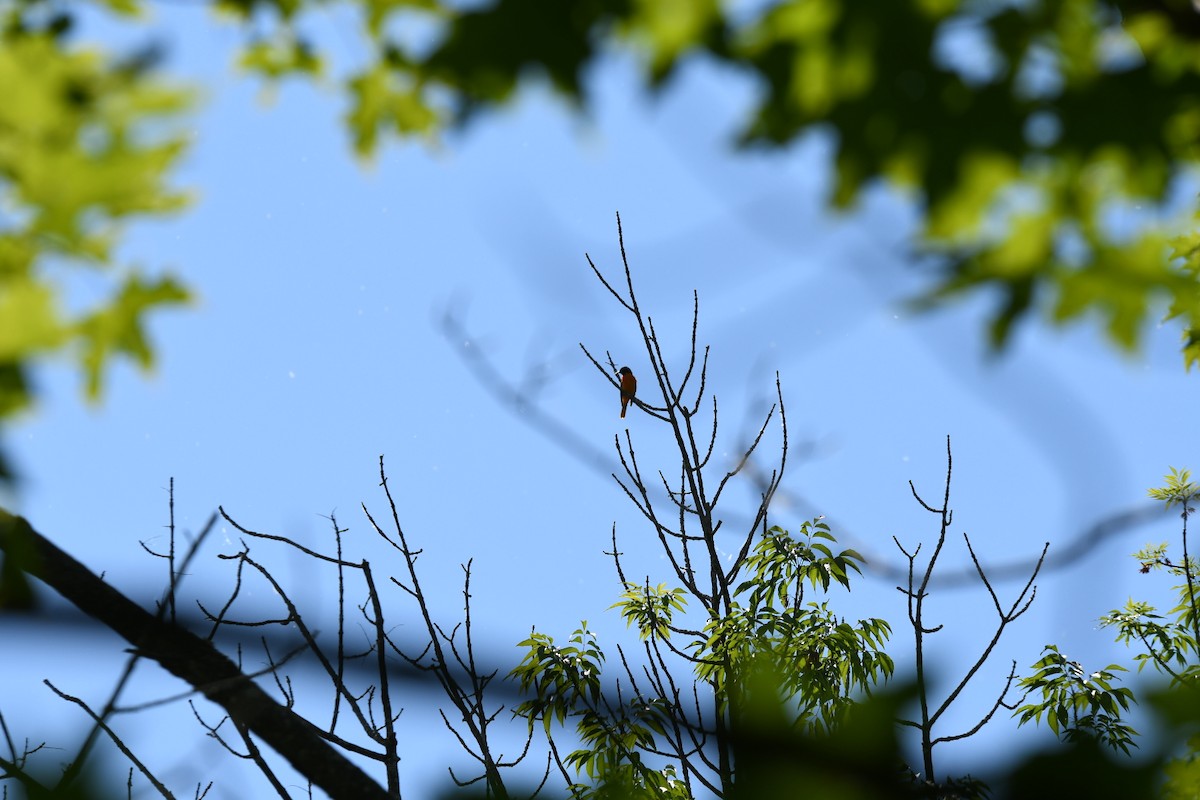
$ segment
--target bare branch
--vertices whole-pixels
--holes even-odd
[[[174,795],[151,772],[113,730],[109,727],[100,714],[96,713],[81,699],[65,693],[61,691],[48,680],[42,682],[61,698],[80,707],[92,719],[95,726],[104,732],[121,752],[138,770],[163,797],[169,800],[174,800]]]
[[[956,735],[939,737],[933,740],[932,744],[937,744],[942,742],[959,740],[970,737],[983,728],[991,719],[997,710],[1002,707],[1008,707],[1004,701],[1016,676],[1016,661],[1014,660],[1009,674],[1003,687],[996,700],[991,707],[971,729]]]

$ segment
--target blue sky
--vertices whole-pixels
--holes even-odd
[[[412,143],[387,146],[370,166],[352,158],[335,88],[287,83],[266,94],[231,68],[233,31],[208,24],[197,10],[158,10],[154,25],[168,40],[172,73],[203,82],[207,98],[194,119],[194,145],[178,179],[198,198],[187,214],[128,230],[124,256],[178,272],[198,293],[195,307],[161,314],[152,323],[161,363],[148,379],[124,364],[112,370],[104,404],[84,405],[79,379],[66,362],[39,369],[40,407],[9,430],[8,445],[25,478],[12,504],[41,531],[129,594],[149,602],[163,584],[163,570],[137,543],[163,543],[169,478],[175,479],[177,524],[194,533],[219,504],[245,526],[327,546],[331,511],[375,565],[389,565],[358,505],[383,511],[377,460],[383,453],[407,534],[426,549],[421,561],[436,606],[446,619],[457,618],[462,562],[474,557],[475,626],[480,645],[507,669],[530,627],[564,638],[585,618],[605,643],[633,641],[610,606],[620,590],[605,551],[615,522],[630,573],[669,580],[650,533],[609,477],[543,437],[474,380],[458,351],[471,346],[519,385],[537,365],[550,365],[550,380],[526,399],[605,454],[626,424],[644,457],[671,472],[669,438],[643,414],[619,420],[617,397],[580,354],[578,342],[645,372],[637,331],[589,273],[585,251],[613,278],[619,269],[614,212],[620,210],[637,287],[675,364],[685,359],[693,288],[701,295],[700,339],[712,346],[708,384],[721,400],[719,451],[731,458],[781,375],[793,443],[812,443],[793,452],[774,522],[791,529],[817,513],[878,565],[902,563],[891,537],[931,547],[937,522],[912,501],[909,480],[930,500],[941,496],[947,434],[954,440],[954,536],[944,557],[949,570],[970,565],[960,535],[967,532],[987,565],[1033,557],[1048,540],[1052,551],[1109,514],[1141,506],[1168,467],[1195,466],[1194,378],[1183,371],[1174,327],[1151,328],[1139,357],[1116,355],[1088,325],[1059,331],[1026,325],[1002,358],[988,358],[981,333],[987,297],[916,317],[902,303],[926,284],[906,257],[916,227],[914,206],[888,191],[871,190],[851,215],[826,212],[829,141],[815,134],[780,152],[736,153],[729,143],[751,91],[738,77],[697,63],[657,100],[638,89],[632,59],[614,55],[590,76],[593,108],[581,117],[540,88],[433,147]],[[1049,641],[1093,669],[1130,656],[1094,620],[1129,597],[1162,598],[1128,555],[1149,541],[1177,540],[1175,518],[1101,542],[1081,561],[1043,576],[1032,612],[1015,624],[943,733],[974,724],[1014,658],[1024,669]],[[53,739],[83,727],[77,710],[51,697],[41,679],[100,703],[122,663],[120,645],[106,636],[78,642],[21,620],[0,620],[0,635],[32,646],[0,666],[0,708],[17,735]],[[202,777],[217,780],[216,797],[251,797],[179,703],[122,721],[133,745],[184,786]],[[933,646],[939,672],[956,676],[990,635],[990,600],[978,587],[938,591],[929,612],[947,627]],[[894,579],[867,576],[835,606],[848,617],[882,616],[895,626],[892,651],[903,672],[911,661],[911,637]],[[401,725],[415,752],[401,767],[407,786],[437,786],[454,743],[416,710]],[[1000,715],[979,737],[943,752],[948,769],[985,767],[998,746],[1049,741]],[[215,553],[236,550],[236,533],[224,525],[210,541],[184,591],[212,600],[229,591],[231,575]],[[334,587],[296,557],[254,546],[316,608]],[[144,665],[137,697],[165,697],[181,687]],[[195,738],[188,756],[163,750],[157,724]],[[444,337],[437,320],[450,308],[471,332],[470,342]],[[751,507],[747,491],[730,497],[731,512]],[[259,586],[251,599],[269,610],[272,597]],[[403,628],[409,609],[397,595],[395,613]],[[1020,582],[1000,583],[1001,597],[1014,597]],[[72,288],[86,303],[95,285]]]

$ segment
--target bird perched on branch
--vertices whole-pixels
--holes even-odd
[[[625,417],[628,404],[633,401],[636,393],[637,381],[629,367],[623,366],[619,371],[620,378],[621,418]]]

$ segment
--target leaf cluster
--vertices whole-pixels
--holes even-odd
[[[1181,559],[1171,559],[1168,543],[1149,545],[1133,555],[1143,574],[1162,570],[1183,581],[1174,588],[1179,600],[1165,615],[1150,603],[1132,599],[1100,618],[1101,627],[1116,629],[1116,640],[1138,651],[1132,658],[1140,674],[1147,666],[1170,679],[1167,689],[1149,693],[1150,705],[1161,715],[1175,740],[1185,742],[1160,760],[1166,780],[1161,793],[1162,798],[1192,797],[1200,784],[1200,764],[1196,757],[1200,743],[1193,728],[1200,715],[1195,689],[1200,672],[1200,615],[1198,611],[1195,561],[1188,554],[1187,520],[1193,511],[1190,505],[1200,493],[1188,470],[1171,468],[1162,486],[1151,488],[1148,494],[1168,508],[1182,506]],[[1118,674],[1127,668],[1115,664],[1088,674],[1079,663],[1071,661],[1054,645],[1046,645],[1043,658],[1033,665],[1034,673],[1020,682],[1027,696],[1036,693],[1038,697],[1014,710],[1020,724],[1044,721],[1060,740],[1076,742],[1086,740],[1128,754],[1138,732],[1122,719],[1137,700],[1132,689],[1116,686]]]
[[[1165,484],[1160,487],[1152,487],[1147,493],[1154,499],[1162,501],[1168,509],[1175,505],[1183,505],[1185,513],[1189,513],[1193,510],[1190,506],[1191,501],[1200,496],[1200,486],[1190,480],[1190,470],[1185,469],[1181,470],[1171,468],[1169,473],[1165,477]]]
[[[736,140],[745,147],[781,147],[815,131],[831,131],[837,180],[830,201],[843,209],[880,183],[911,193],[923,215],[916,255],[927,256],[934,276],[917,307],[982,293],[999,299],[986,324],[992,345],[1003,347],[1020,321],[1041,309],[1054,324],[1093,320],[1117,348],[1135,350],[1152,318],[1163,313],[1182,327],[1184,365],[1200,364],[1200,239],[1196,216],[1180,218],[1167,200],[1200,156],[1200,27],[1185,0],[1042,0],[1025,3],[980,3],[958,0],[786,0],[745,9],[711,0],[560,0],[496,0],[483,4],[422,0],[219,0],[214,5],[243,35],[236,60],[243,70],[266,81],[335,79],[347,103],[344,119],[355,153],[369,159],[390,138],[429,140],[514,101],[529,85],[547,84],[576,109],[590,105],[588,73],[614,53],[635,53],[645,87],[660,92],[689,64],[703,61],[728,67],[756,87]],[[179,133],[159,134],[190,107],[193,92],[160,80],[152,48],[122,56],[75,43],[80,9],[48,0],[0,0],[0,85],[6,87],[0,129],[0,422],[33,401],[28,365],[67,347],[77,352],[89,398],[100,396],[106,364],[125,356],[148,368],[154,361],[143,323],[148,311],[188,299],[181,282],[124,264],[105,300],[81,314],[63,308],[67,291],[49,273],[65,266],[112,267],[123,224],[178,210],[187,199],[168,180],[187,143]],[[146,0],[97,0],[89,5],[135,29],[148,14]],[[353,60],[331,64],[349,30]],[[975,60],[954,58],[955,49],[972,49]]]
[[[541,720],[548,732],[553,723],[563,724],[567,717],[573,715],[578,705],[595,705],[600,701],[602,689],[600,679],[604,655],[597,644],[595,634],[588,630],[585,620],[570,638],[571,645],[557,646],[552,637],[533,631],[530,636],[517,645],[526,652],[520,663],[510,674],[517,679],[522,691],[534,693],[535,697],[521,704],[516,710],[518,714],[528,719],[531,728],[536,720]]]
[[[1033,665],[1035,673],[1021,680],[1019,685],[1028,692],[1039,692],[1039,701],[1020,706],[1015,713],[1021,726],[1030,721],[1040,723],[1043,717],[1052,732],[1065,741],[1071,741],[1081,736],[1091,736],[1101,743],[1128,754],[1137,745],[1134,741],[1137,731],[1122,721],[1121,716],[1136,701],[1130,688],[1114,686],[1115,672],[1126,672],[1124,667],[1114,664],[1086,675],[1080,663],[1070,661],[1053,645],[1045,645],[1044,657]]]
[[[0,1],[0,84],[5,90],[0,109],[0,423],[34,401],[28,371],[34,360],[66,349],[76,355],[90,400],[100,397],[105,367],[117,357],[129,357],[145,369],[153,365],[153,351],[145,330],[146,315],[157,308],[187,301],[189,294],[180,282],[168,274],[154,274],[134,264],[116,265],[115,254],[122,227],[130,221],[172,213],[184,207],[188,197],[170,184],[170,174],[185,149],[186,138],[176,126],[192,102],[192,93],[152,75],[153,53],[137,53],[122,59],[98,49],[69,43],[70,15],[50,3]],[[104,298],[89,307],[66,308],[67,288],[85,272],[106,274]],[[135,3],[112,3],[113,10],[130,12]],[[10,475],[0,458],[0,478]]]
[[[563,762],[578,774],[587,776],[589,783],[572,782],[568,788],[577,798],[630,797],[636,794],[652,797],[681,798],[689,796],[671,764],[661,769],[651,765],[644,753],[656,751],[656,737],[665,735],[670,713],[662,699],[635,697],[626,702],[621,697],[614,701],[605,696],[601,681],[604,656],[585,620],[564,646],[557,646],[551,637],[534,632],[518,645],[526,652],[520,664],[511,672],[526,699],[514,708],[514,714],[527,720],[531,732],[540,721],[548,738],[552,736],[552,727],[573,720],[581,746],[566,755]]]
[[[464,9],[436,0],[363,0],[356,2],[368,59],[345,80],[351,107],[346,117],[358,153],[372,155],[386,134],[430,137],[511,101],[526,84],[547,83],[575,107],[589,104],[587,73],[612,52],[636,52],[646,87],[659,92],[690,62],[722,63],[751,80],[757,90],[736,139],[745,147],[782,147],[815,130],[832,131],[837,181],[830,201],[843,209],[881,181],[913,194],[923,211],[920,251],[931,256],[938,274],[918,305],[934,304],[968,292],[1000,298],[987,323],[990,342],[998,348],[1008,342],[1015,324],[1040,307],[1054,323],[1095,319],[1114,346],[1138,348],[1146,322],[1164,308],[1183,325],[1185,364],[1200,361],[1198,277],[1200,270],[1195,219],[1175,218],[1166,204],[1174,180],[1197,162],[1200,115],[1200,35],[1188,3],[1075,0],[985,4],[956,0],[788,0],[744,11],[710,0],[679,2],[568,0],[548,5],[532,0],[501,0]],[[316,0],[234,0],[226,3],[254,32],[243,65],[269,80],[318,73]],[[947,55],[957,48],[973,50],[974,60]]]
[[[862,557],[851,548],[835,554],[829,545],[837,543],[827,524],[818,519],[803,523],[797,538],[776,525],[765,532],[747,560],[748,577],[737,587],[730,615],[707,621],[701,635],[688,644],[696,659],[696,675],[714,687],[735,689],[749,666],[765,659],[783,676],[779,689],[783,699],[794,704],[796,723],[810,728],[833,725],[858,693],[869,693],[872,687],[890,677],[895,665],[884,649],[892,629],[886,621],[874,618],[850,623],[834,614],[828,601],[804,601],[805,586],[826,594],[834,581],[849,591],[851,573],[861,573]]]
[[[647,648],[667,648],[684,656],[700,683],[735,707],[745,706],[752,676],[765,670],[780,677],[773,690],[788,709],[789,725],[806,730],[833,730],[857,700],[890,677],[895,665],[883,649],[892,629],[884,620],[872,619],[850,623],[836,616],[827,601],[805,601],[805,590],[827,593],[834,583],[849,589],[851,575],[861,571],[862,556],[851,550],[834,551],[836,541],[827,524],[819,519],[804,523],[796,538],[778,526],[765,531],[747,559],[748,577],[737,587],[729,615],[708,619],[700,629],[687,628],[686,592],[663,584],[626,582],[621,598],[613,605]],[[590,782],[571,786],[577,796],[598,796],[618,789],[635,793],[616,796],[688,797],[676,764],[666,757],[677,727],[697,725],[685,707],[662,696],[624,688],[601,683],[605,655],[585,621],[563,645],[536,631],[519,644],[525,656],[512,673],[527,699],[514,709],[532,728],[539,724],[553,743],[553,728],[571,723],[582,744],[563,761]]]

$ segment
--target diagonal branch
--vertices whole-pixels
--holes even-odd
[[[387,793],[355,764],[321,740],[302,717],[276,702],[239,670],[231,660],[206,641],[145,611],[36,531],[25,519],[0,509],[0,550],[7,551],[22,542],[34,555],[25,565],[29,574],[46,583],[59,594],[129,642],[141,656],[152,659],[169,672],[192,685],[287,760],[294,769],[332,797],[350,800],[388,797]]]

